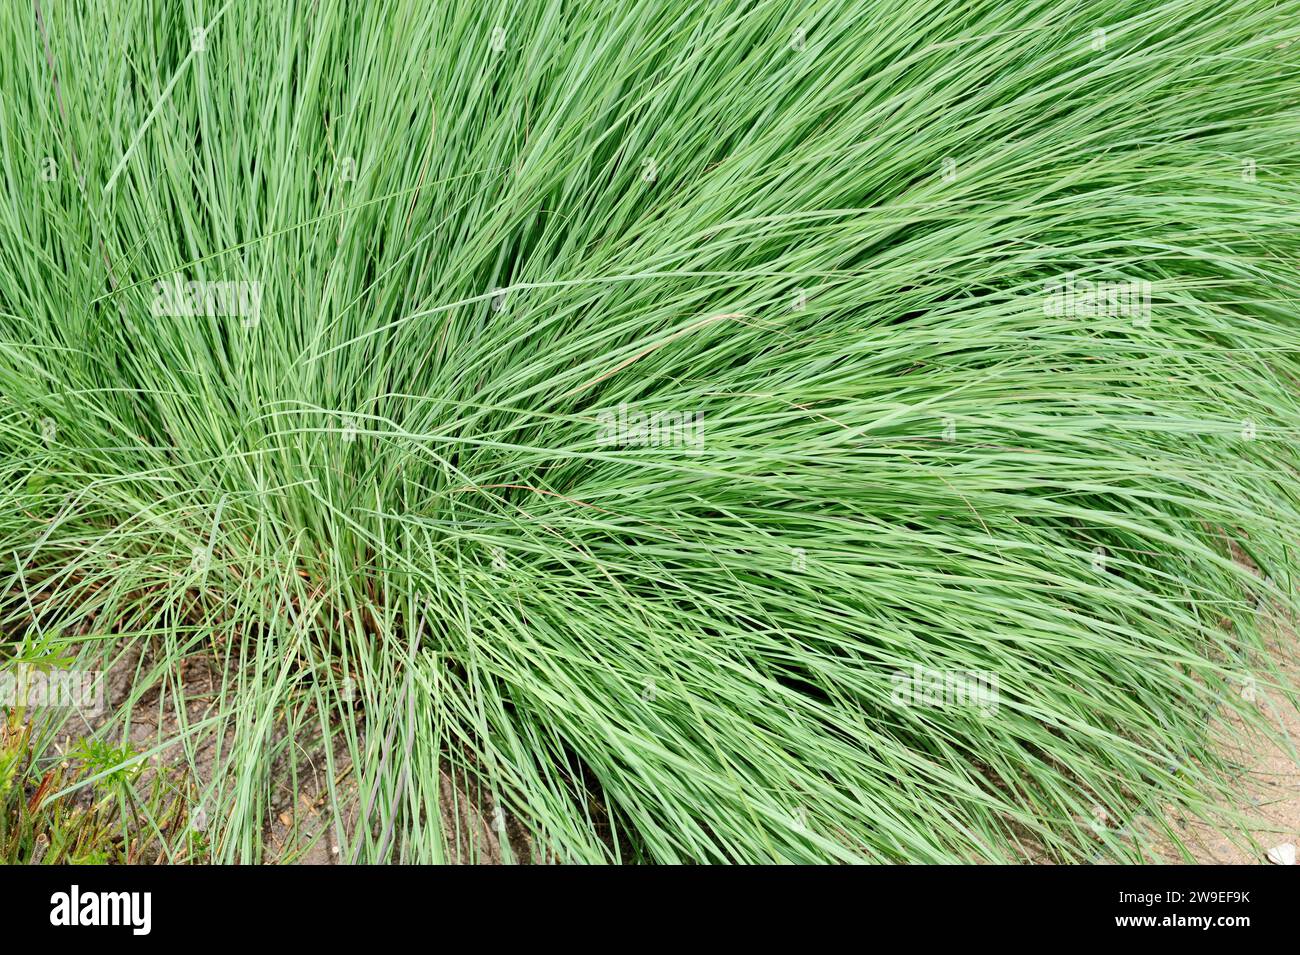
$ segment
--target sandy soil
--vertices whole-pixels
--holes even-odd
[[[1280,744],[1262,733],[1245,729],[1235,715],[1220,722],[1216,736],[1221,754],[1243,768],[1242,798],[1230,808],[1250,817],[1249,834],[1257,845],[1250,845],[1245,839],[1230,839],[1199,820],[1183,818],[1174,812],[1167,817],[1199,864],[1269,864],[1264,856],[1269,848],[1284,843],[1300,846],[1300,762]],[[1254,694],[1255,701],[1275,731],[1300,751],[1300,713],[1279,692],[1260,689]],[[1274,654],[1290,686],[1300,688],[1300,636],[1291,631],[1279,640]],[[1153,862],[1186,863],[1170,839],[1147,835],[1144,848]]]

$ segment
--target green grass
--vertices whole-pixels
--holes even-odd
[[[506,820],[506,860],[584,862],[917,861],[1136,858],[1111,821],[1176,807],[1240,835],[1239,819],[1212,815],[1234,775],[1206,740],[1213,712],[1259,716],[1240,686],[1280,679],[1264,651],[1270,619],[1295,612],[1300,451],[1300,2],[1252,0],[593,2],[105,2],[0,4],[0,629],[51,636],[86,668],[133,667],[129,693],[96,738],[120,742],[133,718],[167,721],[209,808],[213,860],[263,860],[274,793],[283,780],[325,779],[344,861],[441,861],[487,851],[459,822]],[[259,317],[154,315],[156,282],[260,282]],[[899,673],[995,679],[995,705],[899,705]],[[1149,285],[1150,311],[1054,302],[1050,289],[1065,278]],[[603,429],[622,405],[626,414],[702,415],[699,433],[611,443]],[[197,698],[181,672],[185,660],[220,672],[220,691]]]
[[[0,722],[0,865],[86,865],[195,862],[203,859],[206,851],[205,836],[195,829],[186,809],[193,799],[184,783],[166,772],[155,772],[145,781],[142,767],[128,747],[114,747],[86,740],[46,768],[36,757],[43,743],[24,709],[12,708]]]

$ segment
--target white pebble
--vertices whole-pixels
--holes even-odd
[[[1273,847],[1268,851],[1267,857],[1271,863],[1282,865],[1294,865],[1296,861],[1296,846],[1290,843],[1286,843]]]

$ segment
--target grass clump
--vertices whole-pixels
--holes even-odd
[[[1171,807],[1206,816],[1232,777],[1206,740],[1215,708],[1258,717],[1240,687],[1277,680],[1264,652],[1269,611],[1294,612],[1300,359],[1299,3],[1260,0],[682,3],[249,2],[0,8],[0,625],[16,635],[62,633],[83,667],[133,667],[130,689],[96,737],[111,742],[149,712],[205,783],[214,860],[262,860],[277,786],[312,775],[336,811],[334,836],[345,861],[441,861],[494,851],[507,860],[585,862],[1087,860],[1101,850],[1136,857],[1108,823]],[[183,670],[202,661],[220,686],[198,700]]]

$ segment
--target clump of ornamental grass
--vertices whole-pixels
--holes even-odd
[[[1209,743],[1217,717],[1261,721],[1253,691],[1279,681],[1267,650],[1274,622],[1295,611],[1300,411],[1300,3],[1251,0],[652,2],[98,3],[86,9],[41,1],[0,7],[0,629],[56,640],[87,669],[131,666],[128,691],[97,735],[119,740],[136,720],[162,721],[191,764],[210,754],[204,794],[214,859],[261,860],[275,791],[323,779],[342,859],[432,861],[494,851],[511,860],[579,862],[915,861],[1139,858],[1126,821],[1179,810],[1239,834],[1240,819],[1215,812],[1236,772]],[[196,696],[185,670],[198,660],[220,675],[217,691]]]

